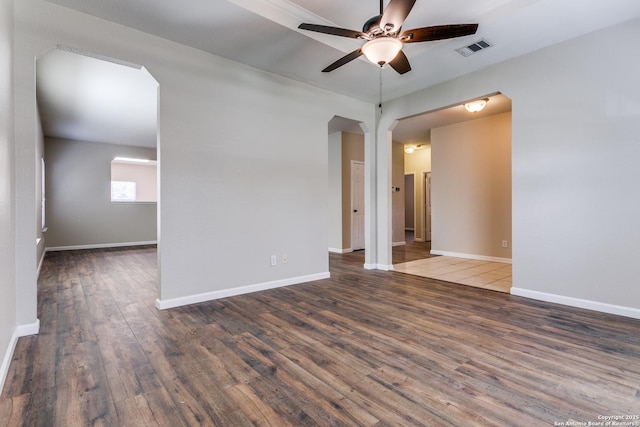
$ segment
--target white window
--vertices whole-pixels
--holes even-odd
[[[153,203],[157,202],[157,162],[153,160],[117,157],[111,163],[111,202],[140,202]]]
[[[136,202],[136,182],[124,181],[111,181],[111,202]]]
[[[46,207],[45,186],[46,182],[45,173],[45,162],[43,157],[41,157],[41,215],[41,230],[46,231],[47,227],[46,226],[46,219],[45,215]]]

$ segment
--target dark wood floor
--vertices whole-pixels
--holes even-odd
[[[448,284],[398,273],[363,270],[364,252],[331,256],[331,279],[163,311],[155,310],[156,251],[153,247],[49,253],[46,257],[39,284],[40,335],[20,338],[0,402],[0,425],[53,426],[180,426],[185,425],[258,426],[542,426],[569,421],[597,422],[601,416],[640,415],[640,321],[533,301],[499,293]],[[408,247],[394,249],[394,258],[417,256]]]

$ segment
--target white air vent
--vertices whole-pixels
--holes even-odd
[[[484,39],[482,39],[472,44],[461,48],[454,49],[463,56],[467,57],[481,50],[491,47],[492,45]]]

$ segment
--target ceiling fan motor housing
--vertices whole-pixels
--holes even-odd
[[[374,35],[383,31],[380,28],[380,24],[382,16],[383,15],[376,15],[365,22],[363,26],[362,32],[367,34]],[[370,31],[374,32],[374,34],[370,34]]]

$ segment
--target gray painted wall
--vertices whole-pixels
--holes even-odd
[[[328,167],[327,124],[336,115],[365,123],[367,129],[374,129],[375,109],[373,105],[271,74],[40,0],[24,0],[16,3],[16,101],[20,114],[16,121],[17,142],[25,151],[17,163],[25,172],[18,187],[20,193],[33,198],[35,101],[34,58],[60,44],[143,65],[159,83],[159,137],[161,234],[159,239],[160,301],[203,295],[207,298],[247,287],[300,282],[328,273]],[[35,316],[35,268],[26,247],[22,269],[26,276],[18,286],[29,291],[18,304],[34,302],[25,312]],[[18,238],[33,245],[35,217],[34,204],[21,203],[17,210],[23,217]],[[288,264],[269,265],[270,255],[288,255]]]
[[[144,65],[160,83],[160,139],[162,202],[161,298],[169,299],[237,288],[257,283],[304,277],[328,270],[327,122],[336,115],[364,122],[367,129],[376,129],[374,106],[257,70],[39,0],[16,1],[15,94],[16,103],[17,297],[19,322],[33,322],[36,313],[35,254],[35,106],[34,59],[59,43]],[[640,57],[631,54],[640,35],[640,21],[636,20],[527,55],[386,103],[376,136],[365,135],[367,188],[377,192],[369,200],[367,264],[384,267],[391,264],[390,128],[395,120],[499,91],[513,99],[513,242],[514,286],[527,290],[640,309],[638,255],[640,203],[634,196],[640,183],[635,159],[639,158]],[[290,255],[287,267],[268,267],[270,253]]]
[[[386,105],[378,137],[379,149],[386,148],[386,130],[398,119],[500,91],[512,99],[512,239],[513,285],[518,294],[640,317],[640,262],[640,229],[636,219],[640,217],[640,200],[637,196],[640,180],[637,165],[640,158],[640,86],[636,83],[640,70],[640,56],[631,54],[640,38],[640,20],[636,19],[517,58],[398,99]],[[378,159],[379,188],[385,188],[387,159]],[[391,246],[386,233],[380,232],[379,251]],[[386,193],[378,192],[379,204],[385,205]],[[383,263],[391,257],[388,251],[380,254]],[[387,218],[380,218],[380,224],[390,223]]]
[[[13,0],[0,0],[0,365],[0,391],[1,391],[11,357],[10,352],[15,344],[16,316],[15,257],[15,250],[14,213],[15,208],[14,177],[14,141],[13,88],[12,84],[13,70]]]
[[[111,144],[68,140],[55,138],[45,138],[46,192],[47,197],[46,212],[48,230],[46,234],[46,248],[70,247],[157,241],[157,205],[153,203],[111,203],[110,197],[111,161],[115,156],[156,159],[156,149]]]

